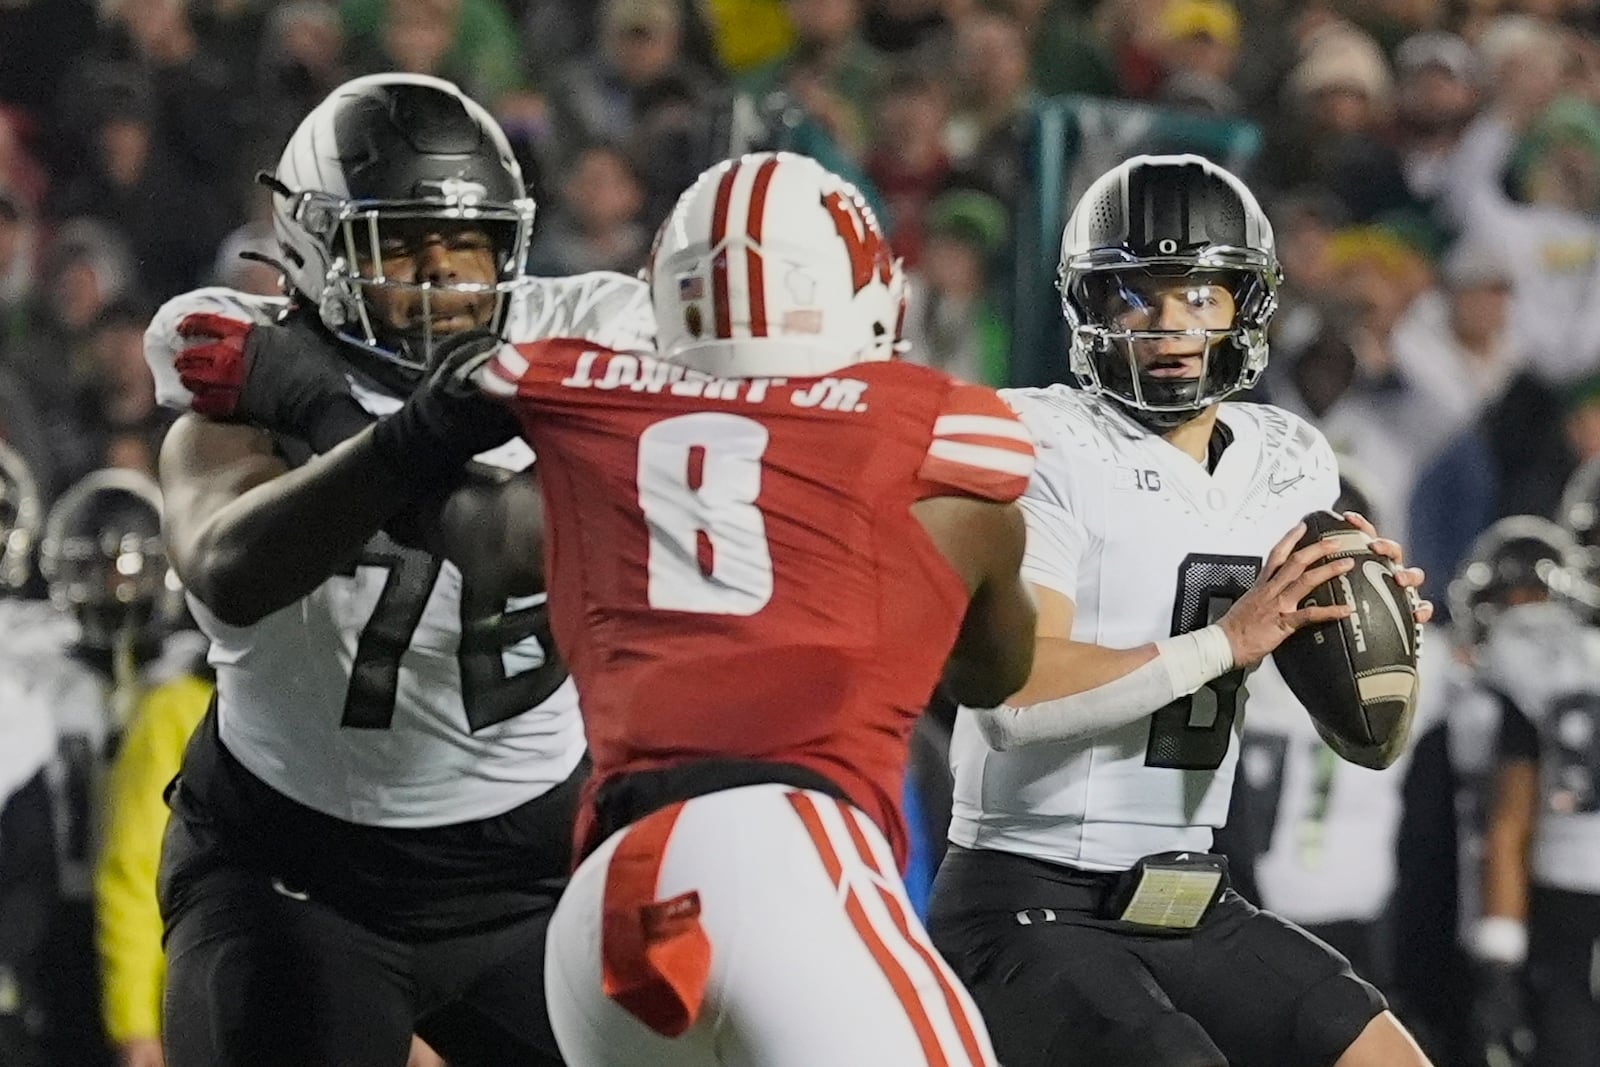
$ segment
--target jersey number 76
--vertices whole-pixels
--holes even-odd
[[[461,678],[461,696],[470,730],[476,731],[501,723],[543,703],[564,683],[568,673],[551,637],[547,603],[543,595],[508,601],[494,601],[463,578],[461,593],[461,636],[457,657]],[[358,638],[341,725],[353,729],[388,729],[392,725],[399,688],[402,657],[410,646],[440,575],[443,561],[423,551],[398,545],[381,533],[368,544],[354,564],[383,571],[384,583],[370,617]]]

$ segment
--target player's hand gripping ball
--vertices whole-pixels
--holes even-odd
[[[1349,558],[1355,565],[1349,570],[1315,587],[1301,605],[1346,605],[1354,609],[1344,619],[1303,627],[1284,641],[1273,656],[1277,667],[1292,691],[1309,712],[1319,734],[1344,760],[1377,770],[1389,766],[1399,756],[1408,738],[1418,690],[1417,664],[1422,633],[1413,613],[1414,597],[1397,579],[1393,562],[1373,549],[1373,538],[1349,520],[1332,512],[1318,511],[1305,517],[1306,531],[1296,549],[1321,541],[1334,544],[1330,560]]]

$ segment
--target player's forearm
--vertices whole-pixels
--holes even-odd
[[[1472,924],[1468,937],[1467,951],[1476,959],[1502,965],[1521,966],[1527,955],[1527,919],[1529,886],[1526,859],[1527,841],[1512,834],[1491,832],[1486,839],[1483,875],[1484,914]]]
[[[1484,869],[1484,915],[1525,921],[1528,908],[1528,882],[1526,868],[1526,841],[1497,841],[1492,837],[1487,841]]]
[[[1155,642],[1124,650],[1054,637],[1040,637],[1036,639],[1033,667],[1025,685],[1008,699],[1007,703],[1017,707],[1023,707],[1078,694],[1097,688],[1127,675],[1155,659],[1158,653]]]
[[[992,708],[1002,703],[1029,670],[1031,644],[1019,642],[1009,647],[995,645],[985,649],[971,647],[959,648],[947,662],[943,676],[943,684],[949,695],[962,705],[973,708]]]
[[[397,469],[374,448],[368,431],[328,453],[248,491],[217,511],[195,532],[179,573],[187,588],[224,622],[246,626],[300,599],[350,563],[363,545],[408,498],[408,486]]]
[[[1020,695],[997,707],[972,711],[987,743],[998,751],[1033,744],[1077,741],[1136,722],[1232,669],[1231,651],[1226,636],[1214,626],[1132,650],[1128,656],[1103,655],[1117,651],[1079,644],[1078,648],[1095,649],[1086,655],[1054,650],[1085,665],[1084,677],[1107,680],[1066,695],[1022,705]]]
[[[1531,761],[1517,760],[1502,767],[1498,776],[1495,799],[1485,837],[1483,896],[1485,916],[1525,922],[1527,916],[1529,888],[1528,854],[1533,832],[1537,785],[1537,770]]]

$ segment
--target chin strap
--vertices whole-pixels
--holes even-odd
[[[1109,390],[1103,390],[1105,395],[1115,400],[1131,420],[1153,433],[1163,434],[1184,424],[1202,412],[1204,408],[1176,411],[1153,411],[1137,407],[1130,399]]]

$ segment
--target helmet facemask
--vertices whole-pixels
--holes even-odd
[[[1508,608],[1549,600],[1563,601],[1588,614],[1597,607],[1597,592],[1583,573],[1581,548],[1566,530],[1535,516],[1515,516],[1499,521],[1479,536],[1447,590],[1451,621],[1463,645],[1472,648],[1482,643],[1495,619]]]
[[[92,650],[155,649],[176,613],[181,592],[172,577],[160,525],[160,492],[143,477],[126,471],[108,470],[91,474],[63,495],[47,518],[39,563],[54,605],[81,623],[80,647]]]
[[[1268,362],[1266,328],[1276,304],[1277,271],[1248,251],[1219,249],[1204,257],[1132,262],[1126,257],[1083,256],[1063,265],[1059,283],[1068,326],[1071,368],[1085,390],[1106,394],[1122,403],[1139,423],[1158,431],[1175,428],[1208,407],[1256,383]],[[1207,302],[1221,299],[1218,289],[1225,290],[1234,310],[1228,325],[1174,329],[1157,325],[1162,312],[1154,306],[1152,293],[1167,301],[1175,293],[1195,304],[1198,318]],[[1181,367],[1180,359],[1200,356],[1198,373],[1173,376]],[[1167,361],[1155,347],[1181,338]]]
[[[307,234],[325,266],[317,312],[326,326],[342,340],[412,375],[428,371],[440,339],[465,329],[485,328],[497,333],[504,329],[512,294],[526,277],[525,266],[535,207],[526,197],[509,203],[485,202],[473,195],[473,183],[440,182],[440,186],[459,185],[439,197],[407,201],[352,201],[313,191],[294,192],[288,219]],[[439,239],[448,257],[463,254],[452,242],[487,239],[494,280],[432,282],[392,276],[385,268],[385,258],[416,255],[415,241]],[[374,297],[408,303],[403,325],[390,320]],[[439,320],[462,314],[464,308],[473,321],[443,329]]]

